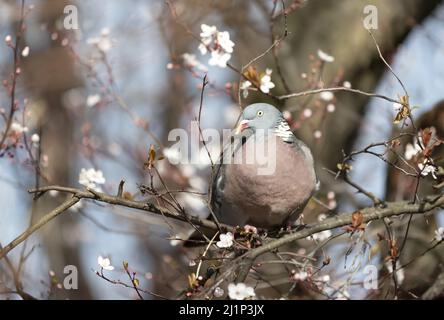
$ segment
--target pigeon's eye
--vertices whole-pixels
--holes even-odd
[[[260,110],[257,112],[257,116],[259,117],[262,117],[264,113],[262,110]]]

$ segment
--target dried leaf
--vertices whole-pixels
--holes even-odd
[[[243,74],[245,78],[249,80],[251,82],[257,87],[260,86],[260,77],[255,67],[251,65],[250,65]]]
[[[356,228],[357,228],[362,225],[363,220],[363,216],[362,212],[358,211],[352,213],[352,226]]]
[[[331,262],[331,258],[332,257],[328,256],[323,260],[323,266],[329,265]]]
[[[337,167],[340,171],[343,171],[348,172],[352,170],[353,168],[352,166],[346,163],[339,163],[338,162]]]
[[[401,95],[400,100],[401,107],[394,119],[393,123],[396,124],[400,122],[404,119],[408,118],[410,116],[411,112],[409,104],[409,100],[408,96],[402,96]]]
[[[389,241],[390,249],[390,254],[392,259],[395,259],[396,258],[398,254],[398,250],[396,242],[396,240],[392,239],[394,240]]]
[[[197,282],[197,278],[195,273],[190,273],[192,274],[188,275],[188,283],[190,288],[192,289],[196,287]]]
[[[123,193],[123,198],[127,200],[133,200],[134,198],[132,194],[130,192],[126,191]]]
[[[395,148],[401,145],[401,143],[399,139],[395,139],[391,141],[389,145],[390,145],[390,148]]]
[[[377,243],[371,247],[370,252],[369,259],[371,259],[376,256],[379,256],[381,248],[380,249],[380,245],[381,244]]]
[[[399,123],[404,119],[408,118],[410,114],[410,110],[406,106],[402,106],[400,110],[397,114],[393,122],[394,124],[398,124]]]
[[[151,144],[149,150],[148,154],[148,158],[146,162],[144,164],[144,168],[148,168],[150,170],[155,166],[156,156],[156,151],[154,147],[155,146]]]
[[[365,226],[363,223],[363,215],[361,211],[357,211],[353,213],[352,214],[352,224],[343,228],[348,232],[349,232],[353,233],[357,231],[361,231],[365,230]]]

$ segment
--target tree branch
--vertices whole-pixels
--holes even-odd
[[[61,192],[70,193],[73,197],[68,200],[54,210],[47,214],[34,225],[29,228],[0,251],[0,260],[9,252],[25,240],[41,227],[72,206],[82,199],[89,199],[101,202],[145,211],[177,220],[191,223],[194,225],[217,231],[219,228],[215,222],[189,215],[185,216],[181,213],[177,213],[157,206],[151,203],[144,202],[125,199],[118,196],[113,196],[109,195],[89,189],[90,190],[84,191],[79,189],[59,186],[49,186],[40,188],[27,190],[28,192],[40,196],[49,191],[54,190]],[[220,227],[229,230],[234,228],[225,224],[220,224]]]
[[[352,214],[346,213],[322,221],[318,223],[308,226],[304,229],[284,236],[280,238],[270,240],[263,245],[257,248],[251,250],[231,262],[227,267],[228,272],[224,272],[219,278],[215,280],[215,284],[201,293],[198,297],[204,297],[208,292],[212,292],[220,283],[224,281],[223,276],[228,276],[237,271],[236,282],[244,282],[256,258],[265,253],[270,252],[284,245],[289,244],[295,241],[306,238],[316,233],[341,227],[347,226],[352,224]],[[362,223],[366,223],[371,221],[404,214],[422,214],[440,208],[444,208],[444,195],[440,195],[435,197],[425,198],[422,202],[414,204],[407,202],[387,202],[385,208],[377,207],[370,207],[360,210],[363,218]]]
[[[24,232],[7,245],[2,249],[0,251],[0,261],[9,252],[32,235],[36,231],[62,213],[80,201],[79,197],[74,196],[63,203],[55,209],[50,212],[44,216],[35,224],[30,227]]]
[[[322,88],[310,90],[306,90],[299,92],[278,96],[277,97],[278,100],[282,100],[316,94],[324,92],[335,92],[342,91],[354,93],[362,95],[369,97],[379,98],[393,103],[397,103],[402,105],[406,104],[401,101],[394,99],[390,98],[386,96],[378,94],[366,92],[358,89],[349,88],[345,87],[331,87],[329,88]]]
[[[422,295],[422,299],[427,300],[439,299],[440,297],[444,297],[444,271],[440,273],[440,274],[436,280],[428,290]]]
[[[32,189],[28,191],[39,196],[51,190],[73,194],[71,198],[45,216],[6,246],[0,252],[0,259],[44,225],[75,204],[82,199],[89,199],[114,205],[141,210],[160,215],[185,222],[191,221],[196,225],[217,231],[218,227],[214,222],[192,216],[184,217],[182,214],[173,212],[156,206],[150,203],[125,199],[90,190],[85,191],[73,188],[54,186],[50,186],[37,189]],[[306,238],[321,231],[333,229],[353,224],[352,214],[345,213],[308,226],[304,229],[284,236],[280,238],[266,240],[264,245],[246,252],[246,253],[230,262],[227,266],[229,272],[225,272],[216,280],[214,285],[202,292],[202,296],[215,289],[215,285],[220,283],[228,276],[238,270],[236,281],[241,282],[245,280],[256,258],[263,254],[300,239]],[[444,206],[444,195],[426,198],[421,202],[413,204],[408,202],[394,202],[386,203],[386,207],[370,207],[359,210],[362,214],[362,222],[365,223],[387,217],[405,214],[422,214]],[[231,226],[221,225],[229,230],[234,229]]]

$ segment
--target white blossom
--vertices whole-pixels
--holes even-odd
[[[290,111],[286,110],[285,109],[282,113],[285,120],[290,121],[292,120],[292,116]]]
[[[10,45],[12,42],[12,36],[11,35],[7,35],[5,38],[5,41],[7,45]]]
[[[347,88],[351,88],[351,83],[348,81],[344,81],[343,83],[343,87]]]
[[[109,36],[110,32],[108,28],[103,28],[105,29],[102,29],[100,37],[96,37],[88,39],[87,43],[94,46],[100,51],[104,53],[108,52],[111,48],[113,43]]]
[[[230,59],[231,58],[231,54],[218,50],[215,50],[211,52],[211,57],[208,62],[210,66],[211,65],[214,66],[218,66],[222,68],[226,67],[227,63]]]
[[[264,93],[269,93],[270,89],[274,88],[275,86],[275,85],[271,80],[272,69],[268,69],[267,68],[265,74],[261,77],[260,84],[260,90]]]
[[[28,57],[29,55],[30,50],[29,46],[26,46],[22,51],[22,53],[21,53],[23,57]]]
[[[332,113],[334,112],[336,108],[334,104],[330,103],[327,105],[327,112]]]
[[[437,178],[436,174],[437,168],[432,164],[427,163],[427,160],[425,160],[424,163],[420,163],[419,162],[418,167],[421,171],[421,174],[424,176],[431,174],[434,179],[438,179]]]
[[[337,204],[336,200],[332,199],[334,200],[329,200],[328,205],[328,206],[330,210],[334,210],[336,208]]]
[[[101,31],[101,36],[109,36],[110,32],[110,29],[105,27],[106,28],[102,28]]]
[[[313,240],[321,242],[327,239],[332,236],[332,232],[329,230],[326,230],[319,232],[312,235],[311,237]]]
[[[205,169],[210,166],[212,162],[216,162],[219,157],[221,153],[220,149],[217,145],[213,144],[214,145],[210,145],[206,148],[203,148],[192,156],[192,163],[195,163],[197,168],[200,169]]]
[[[312,115],[312,110],[310,108],[306,108],[305,110],[304,108],[303,114],[305,118],[310,118]]]
[[[230,40],[230,36],[228,31],[218,31],[217,26],[210,26],[202,23],[201,28],[202,32],[200,34],[201,39],[201,43],[198,48],[202,55],[207,54],[209,49],[211,52],[211,57],[208,62],[210,65],[217,66],[224,68],[227,64],[231,57],[231,53],[233,52],[233,48],[235,44]]]
[[[396,271],[396,276],[398,284],[401,285],[405,278],[404,271],[404,269],[400,269]],[[389,273],[392,274],[393,272],[393,267],[392,260],[391,262],[390,260],[386,262],[386,267]]]
[[[105,258],[99,255],[98,258],[98,265],[102,268],[106,270],[114,270],[114,266],[111,265],[111,262],[109,258]]]
[[[190,266],[188,267],[192,267],[196,266],[196,264],[195,260],[190,260],[188,265]]]
[[[121,147],[118,143],[114,142],[111,142],[107,147],[108,152],[112,155],[117,157],[122,152],[122,148]]]
[[[55,197],[58,196],[59,192],[60,191],[55,190],[51,190],[50,189],[49,194],[51,197]]]
[[[192,68],[196,68],[201,71],[206,72],[208,71],[208,68],[198,60],[194,54],[184,53],[182,56],[183,62],[186,67]]]
[[[225,233],[227,234],[220,234],[219,239],[220,237],[220,241],[219,241],[215,244],[220,248],[228,248],[232,246],[233,244],[234,237],[232,233],[230,232]]]
[[[205,54],[208,52],[207,48],[213,41],[214,36],[216,35],[218,31],[216,26],[209,26],[205,24],[202,24],[201,27],[202,32],[200,34],[201,39],[202,43],[199,45],[199,49],[201,53],[201,54]]]
[[[330,101],[334,98],[334,94],[332,92],[328,91],[324,91],[320,93],[320,96],[321,100],[326,101]]]
[[[230,40],[230,36],[228,31],[224,31],[222,32],[218,32],[217,35],[217,41],[224,51],[228,53],[232,53],[233,52],[233,48],[235,44]]]
[[[441,227],[437,230],[435,230],[435,235],[434,240],[438,241],[439,242],[443,240],[444,238],[444,228],[442,227]]]
[[[40,136],[36,133],[34,133],[31,137],[31,141],[34,147],[38,147],[40,140]]]
[[[224,294],[224,290],[221,288],[220,287],[216,287],[214,291],[214,296],[218,298],[222,297]]]
[[[99,94],[95,94],[93,95],[89,95],[87,98],[86,103],[87,107],[93,108],[91,107],[93,107],[99,103],[101,99],[101,96]]]
[[[414,157],[420,152],[422,151],[422,150],[418,143],[416,141],[414,144],[408,143],[406,146],[404,156],[407,159],[405,160],[410,160]]]
[[[293,277],[294,280],[303,281],[305,281],[308,277],[308,273],[304,271],[300,271],[300,272],[294,274]]]
[[[249,94],[248,90],[251,86],[252,84],[249,80],[241,82],[240,87],[241,92],[242,90],[243,97],[244,99],[248,97],[248,92]]]
[[[26,126],[22,126],[21,124],[17,122],[13,122],[10,127],[10,129],[18,134],[23,133],[25,133],[29,131],[29,130]]]
[[[34,133],[31,137],[31,141],[36,144],[38,144],[40,141],[40,136],[38,134]]]
[[[228,286],[228,295],[230,299],[235,300],[246,300],[244,299],[255,297],[255,295],[254,288],[248,286],[243,283],[233,284],[235,283],[230,283]]]
[[[319,58],[323,61],[326,62],[332,62],[336,59],[334,57],[319,49],[318,49],[317,53]]]
[[[181,196],[181,198],[188,208],[189,207],[193,212],[197,212],[201,211],[206,208],[206,206],[203,200],[199,197],[190,193],[183,193]]]
[[[181,160],[181,154],[178,148],[164,148],[163,150],[163,154],[168,160],[171,164],[179,164]]]
[[[204,55],[208,52],[207,48],[205,44],[201,43],[198,47],[198,48],[202,55]]]
[[[92,168],[88,169],[82,168],[80,173],[79,176],[79,182],[80,184],[85,186],[85,187],[93,189],[100,192],[101,188],[96,184],[104,184],[106,181],[101,170],[96,170]]]
[[[255,226],[249,225],[248,224],[244,226],[244,230],[245,232],[257,234],[258,233],[258,229]]]
[[[322,132],[320,130],[316,130],[314,133],[314,137],[317,139],[320,139],[322,136]]]

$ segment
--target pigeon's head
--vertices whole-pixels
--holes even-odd
[[[248,129],[255,131],[259,129],[266,130],[276,127],[283,118],[282,113],[278,109],[273,106],[269,104],[263,103],[255,103],[257,104],[252,104],[246,107],[243,112],[238,126],[236,130],[236,133],[240,134],[243,130]]]

